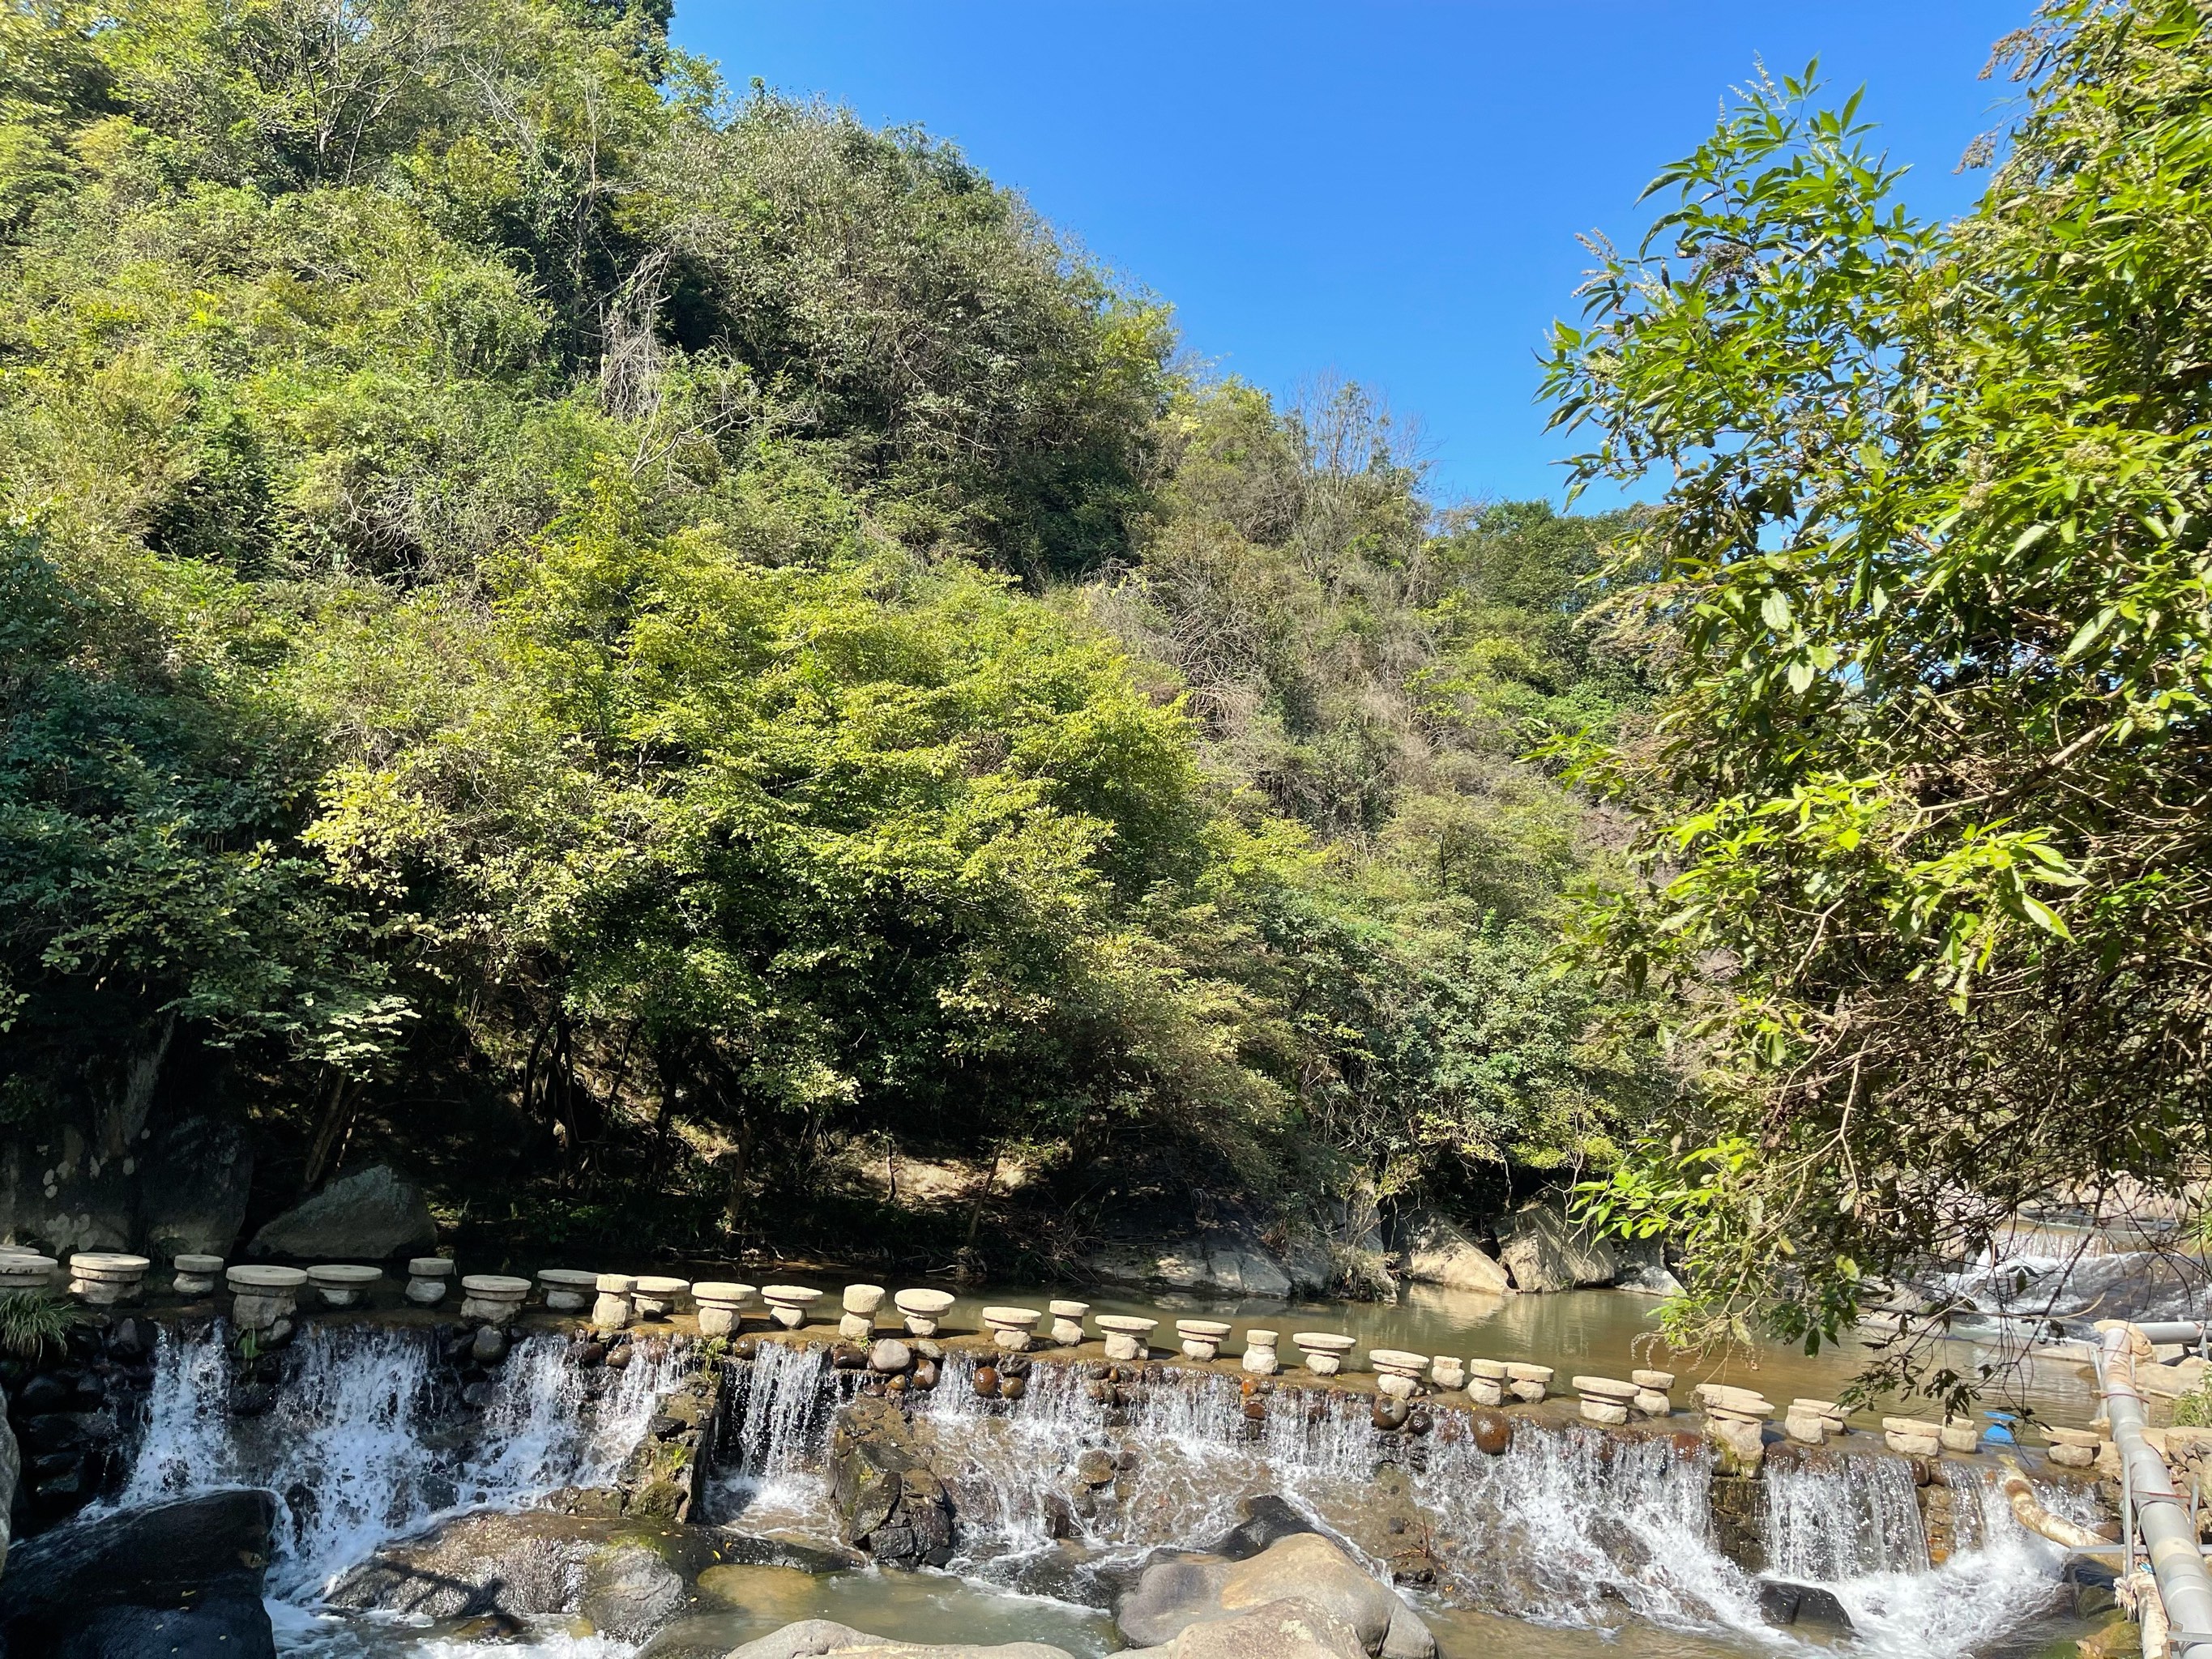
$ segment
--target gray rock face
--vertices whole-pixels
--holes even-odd
[[[929,1466],[934,1443],[927,1426],[908,1420],[891,1400],[861,1396],[838,1413],[828,1462],[830,1493],[848,1541],[864,1550],[880,1565],[908,1569],[946,1565],[952,1553],[954,1505],[943,1479]]]
[[[157,1128],[138,1160],[138,1246],[163,1263],[179,1252],[230,1255],[245,1219],[254,1165],[245,1127],[235,1122],[198,1115]]]
[[[0,1580],[0,1649],[19,1654],[102,1656],[216,1651],[249,1659],[274,1653],[273,1634],[261,1599],[276,1499],[264,1491],[222,1492],[121,1513],[43,1534],[16,1547]],[[201,1607],[208,1615],[191,1626],[197,1647],[185,1647],[179,1609]]]
[[[428,1252],[436,1245],[434,1224],[421,1188],[388,1166],[379,1164],[339,1177],[308,1200],[265,1224],[253,1238],[248,1252],[256,1257],[286,1256],[320,1261],[381,1260]]]
[[[767,1636],[733,1650],[726,1659],[823,1659],[823,1656],[844,1656],[846,1659],[887,1659],[893,1656],[939,1656],[940,1659],[1073,1659],[1066,1650],[1054,1645],[1025,1642],[998,1645],[908,1644],[869,1634],[830,1620],[810,1620],[786,1626]]]
[[[1157,1659],[1365,1659],[1370,1650],[1362,1644],[1357,1631],[1342,1618],[1304,1598],[1285,1598],[1255,1606],[1224,1618],[1188,1626],[1166,1644],[1139,1650]]]
[[[21,1467],[20,1450],[4,1409],[0,1409],[0,1573],[4,1573],[11,1533],[11,1518]]]
[[[1501,1233],[1501,1258],[1516,1288],[1524,1291],[1553,1291],[1613,1283],[1620,1272],[1620,1262],[1607,1242],[1591,1237],[1585,1230],[1569,1225],[1562,1198],[1549,1196],[1531,1200],[1516,1210]]]
[[[1513,1289],[1504,1265],[1485,1252],[1462,1229],[1437,1212],[1424,1210],[1407,1217],[1401,1234],[1404,1275],[1410,1279],[1455,1290],[1507,1294]]]
[[[684,1604],[685,1580],[714,1560],[711,1545],[679,1529],[619,1519],[533,1510],[517,1513],[485,1512],[461,1516],[421,1537],[388,1544],[341,1576],[325,1597],[336,1607],[419,1614],[436,1620],[498,1613],[518,1617],[585,1612],[611,1633],[635,1641]]]
[[[1620,1289],[1658,1296],[1680,1295],[1684,1288],[1666,1265],[1658,1240],[1608,1240],[1607,1245],[1620,1263],[1620,1272],[1613,1284]]]
[[[1279,1538],[1253,1558],[1232,1562],[1216,1556],[1191,1556],[1158,1562],[1147,1568],[1116,1610],[1116,1625],[1133,1646],[1149,1647],[1175,1644],[1188,1628],[1279,1603],[1304,1603],[1302,1632],[1294,1640],[1311,1644],[1304,1648],[1214,1648],[1204,1644],[1172,1650],[1182,1659],[1277,1651],[1334,1655],[1334,1620],[1350,1629],[1358,1654],[1379,1655],[1395,1628],[1398,1650],[1407,1659],[1425,1659],[1434,1652],[1433,1642],[1394,1589],[1369,1576],[1337,1545],[1318,1534],[1303,1533]],[[1268,1617],[1279,1620],[1291,1616],[1279,1607]]]
[[[1112,1242],[1098,1249],[1085,1263],[1100,1278],[1125,1283],[1158,1285],[1243,1298],[1276,1299],[1322,1291],[1331,1276],[1331,1263],[1325,1248],[1294,1245],[1278,1255],[1248,1228],[1234,1226],[1204,1231],[1184,1237],[1157,1242]]]

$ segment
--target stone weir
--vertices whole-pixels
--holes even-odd
[[[1427,1382],[1393,1390],[1390,1373],[1255,1376],[1236,1359],[1112,1356],[1096,1340],[1010,1352],[991,1333],[834,1341],[803,1329],[744,1334],[720,1352],[705,1460],[726,1470],[818,1460],[842,1541],[882,1566],[945,1565],[960,1559],[959,1532],[969,1522],[1018,1541],[1025,1528],[1006,1510],[1009,1498],[1034,1506],[1034,1525],[1046,1537],[1133,1537],[1119,1513],[1164,1505],[1143,1492],[1147,1446],[1247,1448],[1255,1460],[1370,1484],[1369,1513],[1387,1517],[1374,1553],[1399,1583],[1432,1586],[1452,1577],[1437,1547],[1437,1517],[1419,1515],[1406,1480],[1439,1464],[1506,1463],[1517,1446],[1565,1482],[1676,1469],[1704,1498],[1696,1528],[1741,1571],[1821,1576],[1942,1563],[1958,1548],[1982,1542],[2008,1474],[2023,1474],[2061,1509],[2107,1518],[2113,1504],[2095,1473],[2057,1466],[2039,1452],[1936,1447],[1901,1454],[1880,1437],[1831,1423],[1808,1443],[1770,1424],[1745,1435],[1741,1397],[1729,1413],[1665,1410],[1616,1422],[1592,1419],[1587,1395],[1484,1404]],[[979,1483],[974,1425],[1040,1418],[1024,1450],[1060,1455],[1026,1469],[1014,1494],[1000,1468]]]

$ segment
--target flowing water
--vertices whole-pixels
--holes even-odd
[[[1019,1402],[986,1401],[973,1392],[969,1362],[955,1355],[917,1412],[950,1477],[962,1520],[957,1556],[945,1573],[801,1572],[789,1567],[721,1568],[723,1606],[703,1595],[645,1650],[648,1659],[705,1659],[795,1619],[823,1616],[910,1640],[1049,1641],[1087,1659],[1117,1645],[1103,1606],[1155,1547],[1201,1547],[1237,1523],[1241,1499],[1279,1494],[1377,1571],[1411,1544],[1426,1548],[1437,1583],[1416,1595],[1448,1659],[1734,1659],[1812,1651],[1812,1643],[1760,1621],[1757,1581],[1723,1554],[1715,1536],[1706,1457],[1664,1437],[1618,1443],[1589,1430],[1523,1424],[1504,1456],[1482,1455],[1449,1412],[1426,1439],[1377,1437],[1361,1404],[1280,1393],[1265,1424],[1248,1424],[1233,1377],[1188,1371],[1133,1393],[1117,1422],[1075,1367],[1038,1364]],[[270,1583],[281,1649],[306,1659],[454,1659],[483,1650],[453,1628],[319,1610],[320,1588],[380,1544],[473,1507],[519,1508],[559,1487],[605,1484],[629,1455],[684,1364],[668,1344],[647,1342],[594,1399],[558,1334],[520,1336],[489,1397],[457,1410],[427,1331],[350,1322],[303,1330],[272,1411],[233,1419],[221,1331],[164,1336],[147,1424],[123,1505],[231,1484],[269,1487],[283,1502]],[[1774,1576],[1832,1588],[1861,1632],[1849,1650],[1877,1659],[1959,1659],[2005,1652],[2051,1624],[2058,1552],[2021,1529],[1992,1486],[1956,1485],[1958,1550],[1931,1568],[1907,1466],[1887,1456],[1768,1473],[1762,1527]],[[825,1348],[762,1343],[726,1424],[708,1518],[731,1533],[824,1544],[836,1540],[822,1466],[831,1418],[851,1381],[830,1371]],[[1448,1304],[1374,1312],[1340,1307],[1262,1313],[1284,1330],[1324,1323],[1378,1341],[1420,1334],[1431,1349],[1510,1356],[1512,1327],[1497,1313]],[[1552,1363],[1625,1370],[1642,1328],[1642,1298],[1520,1298]],[[501,1651],[560,1659],[630,1659],[638,1648],[549,1620]],[[1129,1455],[1123,1479],[1085,1498],[1070,1474],[1085,1450]]]

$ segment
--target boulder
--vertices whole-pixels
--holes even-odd
[[[1116,1610],[1116,1625],[1132,1646],[1158,1646],[1173,1643],[1188,1627],[1285,1601],[1298,1601],[1352,1628],[1362,1654],[1379,1655],[1395,1630],[1395,1659],[1423,1659],[1434,1653],[1434,1643],[1395,1590],[1368,1575],[1339,1546],[1316,1533],[1302,1533],[1279,1538],[1257,1554],[1240,1562],[1206,1554],[1174,1558],[1148,1565]]]
[[[328,1261],[370,1261],[431,1253],[436,1243],[434,1224],[421,1188],[389,1166],[377,1164],[338,1177],[311,1198],[260,1228],[247,1252],[257,1257],[283,1256]]]
[[[486,1511],[458,1517],[419,1537],[387,1544],[338,1577],[325,1598],[333,1607],[448,1619],[499,1614],[521,1618],[575,1613],[593,1608],[611,1621],[601,1627],[633,1641],[685,1600],[684,1580],[714,1560],[712,1545],[702,1535],[630,1520],[535,1510],[516,1513]]]
[[[1534,1200],[1517,1209],[1501,1230],[1501,1259],[1518,1291],[1546,1292],[1612,1284],[1620,1273],[1620,1262],[1607,1242],[1590,1237],[1586,1230],[1571,1224],[1566,1218],[1563,1198],[1554,1195]]]
[[[1639,1240],[1607,1240],[1605,1246],[1613,1254],[1620,1267],[1613,1284],[1617,1288],[1650,1295],[1675,1296],[1681,1294],[1684,1287],[1668,1267],[1658,1239]]]
[[[1449,1289],[1503,1294],[1513,1288],[1504,1266],[1483,1250],[1463,1230],[1437,1211],[1417,1211],[1406,1219],[1401,1234],[1403,1271],[1407,1279]]]
[[[4,1574],[11,1534],[13,1510],[21,1468],[20,1450],[4,1407],[0,1407],[0,1574]]]
[[[864,1550],[880,1565],[904,1568],[944,1565],[951,1559],[953,1543],[953,1504],[944,1481],[929,1465],[933,1445],[928,1429],[908,1419],[892,1399],[862,1395],[839,1412],[832,1436],[828,1470],[830,1493],[846,1540]]]
[[[165,1263],[179,1254],[230,1255],[245,1220],[254,1165],[251,1146],[243,1124],[203,1115],[183,1118],[157,1128],[137,1158],[137,1244],[143,1252]]]
[[[0,1581],[0,1650],[18,1654],[93,1656],[216,1652],[237,1659],[274,1654],[274,1636],[261,1597],[276,1500],[266,1491],[230,1490],[118,1513],[44,1534],[17,1546]]]
[[[1244,1520],[1218,1540],[1210,1553],[1229,1561],[1243,1561],[1255,1557],[1281,1539],[1300,1534],[1317,1533],[1320,1529],[1282,1498],[1273,1495],[1261,1495],[1243,1501],[1239,1506]]]
[[[684,1581],[654,1550],[640,1542],[612,1546],[595,1552],[585,1563],[584,1583],[578,1609],[597,1631],[623,1642],[641,1642],[684,1606],[689,1596]]]
[[[1758,1584],[1757,1599],[1761,1617],[1767,1624],[1779,1627],[1820,1627],[1848,1636],[1856,1632],[1847,1611],[1833,1592],[1820,1587],[1767,1579]]]
[[[1073,1659],[1065,1649],[1042,1644],[1024,1642],[998,1645],[908,1644],[868,1633],[827,1620],[809,1620],[789,1625],[731,1651],[726,1659],[820,1659],[823,1656],[844,1656],[846,1659],[884,1659],[890,1656],[937,1656],[940,1659]]]
[[[1342,1618],[1304,1598],[1285,1598],[1259,1605],[1225,1617],[1190,1625],[1164,1645],[1137,1650],[1155,1659],[1364,1659],[1370,1650],[1361,1644],[1358,1632]]]

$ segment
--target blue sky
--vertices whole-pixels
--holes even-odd
[[[1571,312],[1588,229],[1632,241],[1651,214],[1635,198],[1662,162],[1691,149],[1711,129],[1720,98],[1763,58],[1778,76],[1817,55],[1838,96],[1860,84],[1893,160],[1912,163],[1904,195],[1917,212],[1948,216],[1969,204],[1983,175],[1953,171],[1969,140],[2001,122],[2016,87],[1977,78],[1996,38],[2029,21],[2027,0],[1851,0],[1850,3],[1688,0],[1463,3],[1053,3],[1053,0],[679,0],[674,35],[741,87],[755,76],[790,94],[820,94],[873,123],[916,123],[950,140],[1115,270],[1174,305],[1187,347],[1200,360],[1281,392],[1327,372],[1375,385],[1397,410],[1420,416],[1442,497],[1561,496],[1565,439],[1544,428],[1535,356],[1552,319]]]

